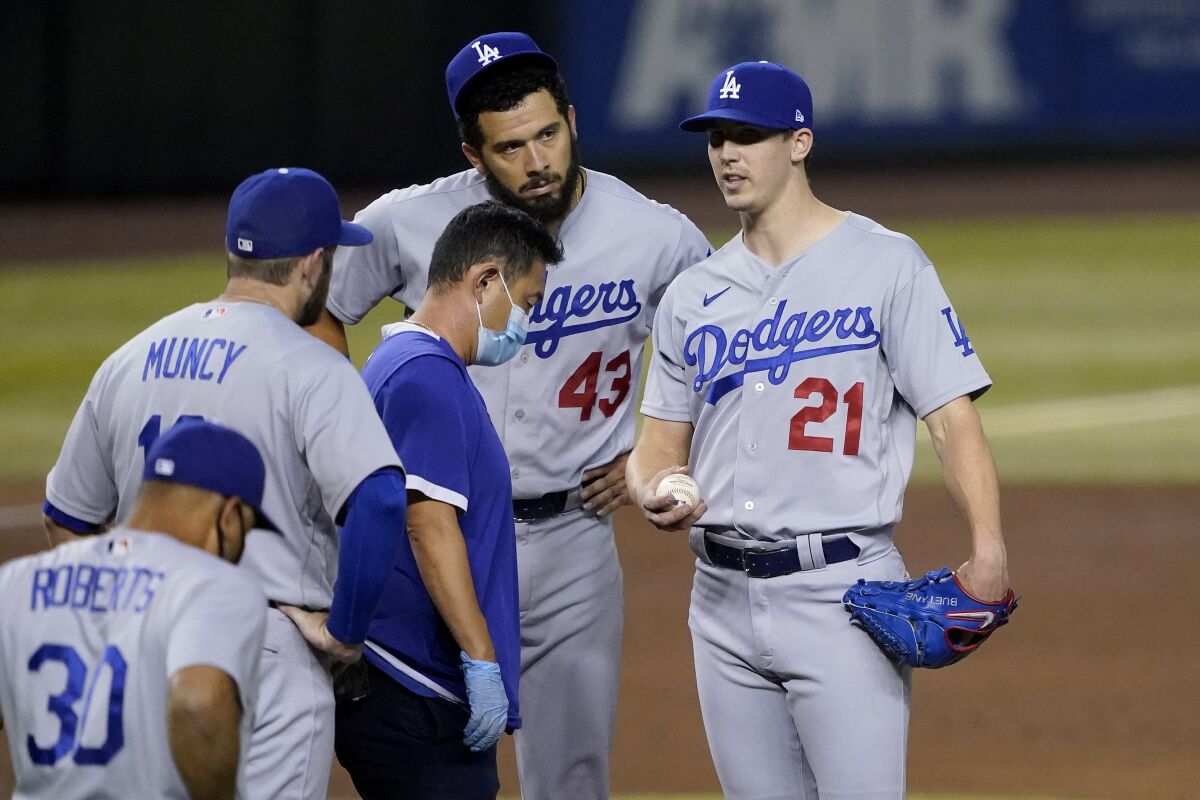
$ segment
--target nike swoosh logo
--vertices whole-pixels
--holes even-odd
[[[716,300],[730,289],[731,287],[727,286],[727,287],[714,295],[710,296],[706,294],[703,300],[703,306],[706,307]]]
[[[974,611],[972,612],[950,612],[945,615],[950,619],[963,620],[977,620],[981,622],[980,631],[992,626],[995,620],[995,613],[987,611]]]

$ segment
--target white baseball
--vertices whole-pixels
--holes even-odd
[[[699,487],[695,480],[686,474],[674,473],[667,476],[660,481],[656,489],[656,496],[671,495],[675,500],[675,505],[686,504],[694,508],[700,502],[700,492]]]

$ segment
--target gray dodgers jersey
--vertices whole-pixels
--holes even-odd
[[[916,421],[961,395],[979,395],[991,384],[927,257],[912,240],[853,213],[825,238],[775,269],[746,249],[741,234],[669,287],[658,312],[653,358],[642,410],[649,417],[694,424],[689,464],[709,508],[700,525],[708,529],[737,531],[749,538],[774,542],[809,533],[874,529],[898,522],[914,452]]]
[[[526,498],[579,486],[584,469],[606,463],[632,446],[635,427],[634,404],[645,344],[661,294],[676,275],[711,252],[703,234],[678,211],[648,199],[613,176],[588,170],[585,192],[558,232],[566,258],[548,272],[544,300],[531,313],[530,333],[518,356],[500,367],[470,367],[471,377],[480,391],[512,464],[513,497]],[[435,242],[451,219],[467,206],[491,200],[483,177],[472,169],[428,184],[389,192],[358,213],[354,219],[376,235],[371,245],[337,250],[328,308],[345,323],[356,323],[383,298],[392,296],[410,308],[417,307],[426,290],[429,262]]]
[[[268,599],[313,608],[328,608],[336,575],[338,542],[334,517],[360,482],[377,469],[400,464],[363,382],[351,364],[333,349],[308,334],[277,309],[261,303],[215,301],[190,306],[155,323],[110,356],[98,370],[71,425],[58,460],[47,480],[47,499],[62,512],[88,522],[123,521],[134,504],[149,444],[181,417],[192,415],[231,427],[249,438],[261,451],[266,469],[263,509],[285,535],[249,537],[242,564],[260,576]]]
[[[0,618],[0,707],[16,775],[16,798],[120,798],[188,798],[172,756],[167,735],[166,708],[170,677],[188,666],[207,665],[221,669],[236,682],[243,710],[240,727],[242,758],[249,742],[256,705],[259,663],[265,628],[265,598],[250,575],[221,560],[163,534],[117,529],[109,534],[69,544],[0,566],[0,602],[6,610]]]

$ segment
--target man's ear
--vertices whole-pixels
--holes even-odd
[[[309,288],[316,286],[323,270],[322,254],[325,248],[318,248],[300,259],[296,267],[303,285]]]
[[[573,105],[568,105],[567,119],[569,127],[573,136],[577,136],[576,121],[576,113]]]
[[[461,149],[464,155],[473,168],[480,174],[485,174],[486,171],[481,154],[470,145],[465,142],[461,143]]]
[[[236,524],[240,527],[244,525],[244,520],[241,515],[242,500],[235,496],[225,497],[220,510],[220,516],[222,528],[226,531],[231,530],[233,525]]]
[[[482,294],[492,282],[499,279],[500,271],[499,267],[494,261],[486,261],[473,265],[468,271],[468,281],[477,300],[482,301]]]
[[[792,137],[792,147],[791,158],[794,163],[798,163],[806,158],[811,149],[813,141],[813,135],[810,129],[805,128],[793,132]]]

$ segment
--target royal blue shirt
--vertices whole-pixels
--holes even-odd
[[[520,669],[520,632],[515,533],[508,459],[485,406],[461,359],[445,341],[409,322],[387,327],[384,340],[369,358],[362,372],[378,411],[405,468],[407,490],[456,507],[478,601],[489,630],[509,702],[508,728],[519,728],[518,685]],[[419,573],[410,542],[406,537],[398,548],[396,560],[368,632],[365,656],[369,662],[417,694],[467,700],[457,643],[434,606]]]

